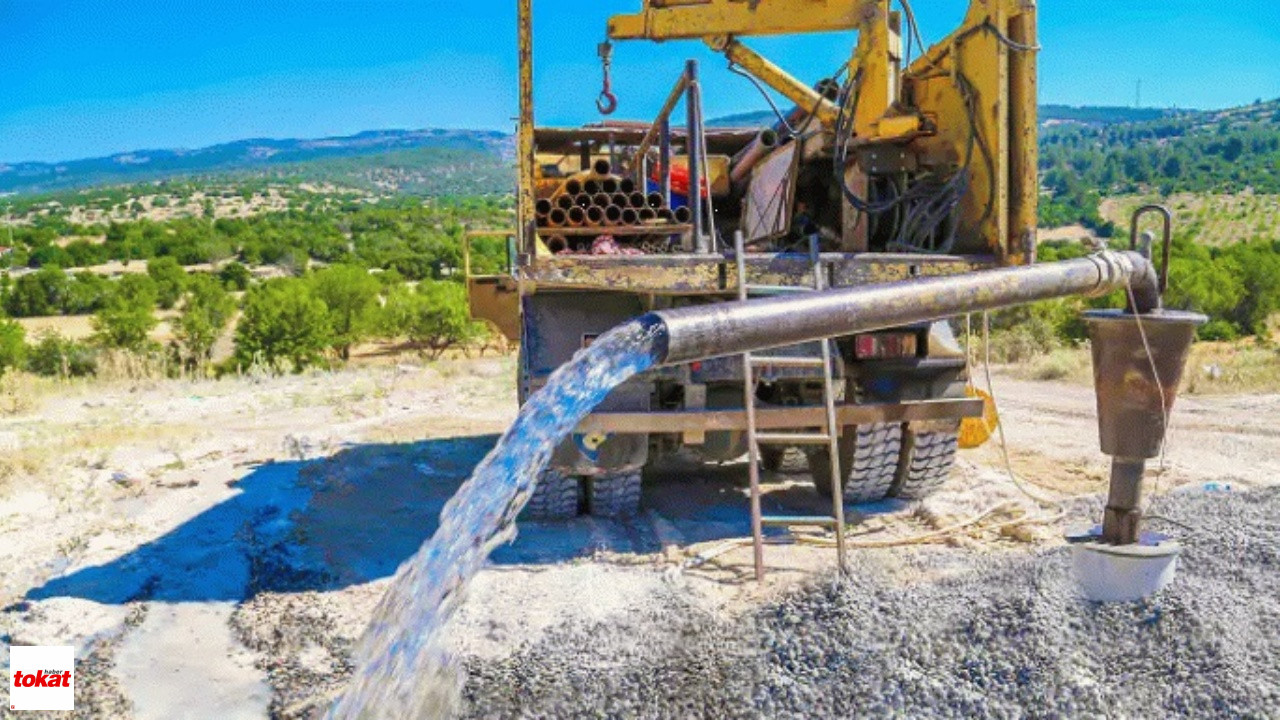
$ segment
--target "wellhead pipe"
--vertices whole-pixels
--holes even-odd
[[[646,320],[662,324],[665,347],[659,350],[660,365],[671,365],[815,341],[826,338],[946,318],[962,314],[1075,295],[1100,296],[1127,285],[1132,291],[1138,313],[1151,313],[1160,307],[1157,277],[1151,263],[1139,253],[1106,251],[1079,259],[955,275],[736,302],[708,304],[653,312]]]

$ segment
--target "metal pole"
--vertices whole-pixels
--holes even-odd
[[[763,537],[763,522],[760,492],[760,454],[756,431],[755,374],[750,353],[743,353],[741,357],[744,376],[744,409],[746,414],[749,457],[749,467],[750,509],[755,577],[757,582],[762,582],[764,578]],[[737,269],[738,295],[740,301],[745,301],[747,297],[747,282],[744,234],[740,230],[735,233],[735,257]]]
[[[848,572],[845,530],[843,479],[845,470],[842,466],[839,450],[839,440],[842,428],[837,424],[837,416],[835,408],[835,390],[833,386],[831,340],[824,339],[820,341],[824,376],[824,402],[826,413],[826,427],[829,438],[828,447],[830,462],[833,514],[836,524],[835,528],[838,564],[841,575]],[[827,289],[820,249],[819,238],[816,234],[809,237],[809,252],[815,291],[821,292]]]
[[[663,125],[669,123],[669,118],[681,98],[686,95],[689,85],[689,78],[687,74],[682,74],[675,85],[651,126],[647,130],[639,143],[635,152],[635,164],[638,166],[642,156],[646,155],[655,140],[659,138]]]
[[[696,60],[689,59],[686,66],[686,76],[688,80],[688,88],[686,98],[687,130],[686,140],[687,174],[689,183],[688,192],[688,204],[692,217],[694,251],[701,253],[706,252],[703,231],[700,166],[700,140],[697,133],[698,123],[697,90],[698,64]]]
[[[535,208],[534,187],[535,183],[534,110],[532,0],[518,0],[519,119],[518,124],[519,185],[517,218],[525,252],[534,253],[535,237]]]
[[[1114,457],[1112,461],[1108,501],[1105,509],[1103,529],[1103,541],[1115,545],[1126,545],[1138,542],[1140,532],[1141,514],[1142,487],[1145,468],[1145,459]]]
[[[664,118],[660,130],[660,190],[664,198],[664,206],[669,208],[671,203],[671,135],[669,118]]]

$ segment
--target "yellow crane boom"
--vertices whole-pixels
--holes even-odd
[[[963,24],[904,68],[904,19],[909,41],[919,41],[910,4],[902,2],[903,11],[894,10],[892,0],[646,0],[640,12],[610,17],[607,28],[611,40],[647,39],[653,41],[699,39],[812,114],[849,154],[850,181],[875,170],[865,148],[892,144],[911,165],[966,173],[967,190],[961,201],[961,222],[978,234],[1005,265],[1033,261],[1038,191],[1036,132],[1036,0],[972,0]],[[848,79],[842,96],[834,101],[740,42],[743,37],[846,31],[858,30],[858,40],[844,73]]]

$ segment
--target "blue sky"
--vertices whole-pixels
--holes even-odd
[[[453,127],[511,129],[515,106],[514,0],[186,0],[0,0],[0,162],[68,159],[155,147],[195,147],[247,137],[311,137],[379,128]],[[1280,96],[1280,1],[1260,0],[1211,3],[1200,0],[1041,0],[1041,102],[1132,105],[1139,78],[1144,104],[1212,108]],[[595,120],[593,103],[601,79],[595,48],[609,14],[637,9],[641,0],[535,0],[539,121],[550,124]],[[709,117],[762,107],[755,90],[696,42],[663,44],[633,43],[618,46],[615,59],[616,89],[623,103],[617,117],[648,118],[655,112],[686,56],[703,60]],[[749,41],[804,80],[817,80],[847,56],[852,34]],[[959,22],[966,0],[914,0],[927,42],[937,40]]]

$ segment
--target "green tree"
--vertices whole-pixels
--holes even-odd
[[[27,351],[25,340],[25,332],[22,326],[13,320],[0,319],[0,376],[10,369],[23,367]]]
[[[187,273],[174,257],[165,256],[150,259],[147,264],[147,274],[155,282],[158,306],[163,309],[172,309],[182,294],[187,278]]]
[[[333,348],[343,360],[349,360],[351,347],[367,336],[371,328],[373,311],[376,306],[381,286],[377,278],[369,274],[365,268],[348,265],[332,265],[311,275],[310,280],[315,295],[323,301],[328,309],[331,342]]]
[[[403,288],[397,288],[392,291],[383,310],[382,328],[386,334],[405,337],[428,357],[436,358],[449,348],[471,341],[483,333],[483,326],[471,319],[464,289],[460,284],[444,281],[423,281],[416,292]]]
[[[241,367],[248,366],[260,359],[274,366],[283,361],[291,362],[294,372],[322,361],[324,349],[330,344],[328,308],[313,292],[308,282],[294,279],[276,279],[251,288],[246,295],[243,315],[237,327],[235,341],[235,360]]]
[[[186,298],[181,315],[176,324],[175,333],[185,363],[192,366],[201,364],[209,359],[214,345],[235,311],[235,302],[219,281],[208,275],[193,275],[188,282]]]
[[[18,277],[6,298],[6,310],[12,317],[33,317],[59,314],[62,310],[68,289],[68,282],[65,272],[55,265],[43,266],[39,271]]]
[[[147,275],[129,274],[118,281],[116,290],[101,309],[94,316],[92,322],[95,332],[94,340],[102,346],[137,351],[146,350],[150,343],[148,335],[158,322],[154,314],[157,297],[156,285]]]
[[[219,272],[219,279],[229,290],[242,291],[246,290],[251,279],[251,275],[248,269],[244,265],[239,262],[232,261],[223,266]]]
[[[113,291],[111,281],[100,275],[86,271],[81,271],[68,283],[62,303],[62,312],[69,315],[80,315],[92,313],[102,308],[106,301]]]

